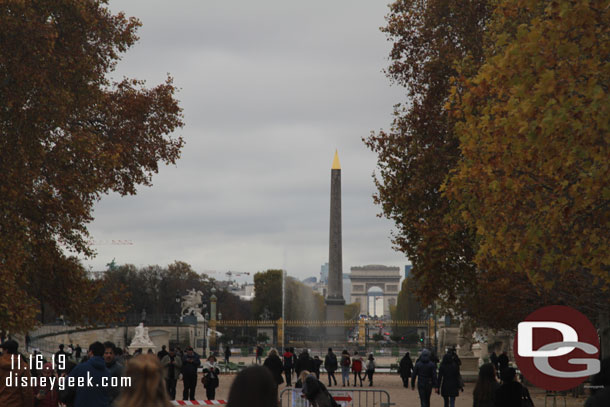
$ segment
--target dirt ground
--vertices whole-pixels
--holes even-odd
[[[397,407],[416,407],[420,406],[417,392],[403,387],[400,377],[396,374],[376,374],[374,378],[375,387],[368,387],[367,382],[362,389],[381,389],[387,391],[390,396],[390,401]],[[223,400],[227,400],[230,386],[236,374],[222,374],[220,377],[220,385],[216,393],[216,399]],[[460,396],[456,398],[456,407],[472,407],[472,392],[474,387],[474,383],[467,383],[465,390]],[[529,388],[530,392],[534,401],[535,407],[545,407],[545,402],[544,391],[536,388]],[[566,407],[579,407],[583,406],[586,398],[573,398],[568,396],[566,399],[567,402]],[[431,398],[431,407],[443,407],[443,398],[434,392]],[[198,385],[196,389],[196,400],[205,400],[205,390],[198,379]],[[182,382],[179,382],[177,388],[177,396],[181,400],[182,392]],[[288,402],[289,397],[285,396],[282,400],[282,407],[291,406]],[[373,406],[369,399],[368,405],[363,398],[360,406]],[[549,397],[546,406],[553,407],[553,400]],[[557,406],[564,406],[563,398],[557,400]],[[287,387],[284,385],[280,385],[279,392]],[[356,400],[352,406],[359,406]],[[340,381],[340,374],[336,376]],[[322,375],[320,379],[326,379]],[[331,389],[335,389],[334,385]]]

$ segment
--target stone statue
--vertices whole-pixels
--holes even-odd
[[[186,295],[182,297],[182,310],[181,315],[184,316],[188,315],[192,315],[196,317],[198,321],[204,321],[204,318],[202,314],[202,302],[203,304],[202,298],[203,294],[200,290],[190,289]]]
[[[460,324],[459,332],[458,337],[458,344],[457,348],[459,356],[473,356],[472,348],[474,328],[471,321],[467,319],[463,319]]]
[[[135,329],[135,335],[129,347],[132,348],[148,348],[155,347],[155,344],[151,340],[148,332],[148,328],[144,327],[143,323],[140,323]]]

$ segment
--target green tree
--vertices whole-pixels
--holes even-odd
[[[261,319],[264,314],[269,319],[276,320],[282,316],[282,276],[283,270],[274,269],[270,269],[264,272],[257,272],[254,276],[254,285],[255,295],[252,301],[253,318],[257,319]]]
[[[0,3],[0,174],[0,285],[0,329],[24,332],[36,322],[35,316],[45,303],[74,322],[94,318],[99,321],[107,320],[123,309],[119,301],[107,302],[103,299],[119,300],[100,290],[99,285],[89,279],[75,256],[66,255],[66,250],[90,257],[94,253],[88,245],[87,223],[93,219],[92,206],[106,193],[135,194],[137,185],[151,185],[151,176],[158,171],[159,162],[174,164],[178,158],[183,142],[181,138],[168,136],[182,124],[181,110],[175,97],[171,78],[159,86],[146,89],[141,81],[129,79],[116,83],[108,79],[121,55],[138,40],[135,32],[140,23],[136,19],[110,13],[105,1],[75,1],[55,0],[40,2],[10,0]]]

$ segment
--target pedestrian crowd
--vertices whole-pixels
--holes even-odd
[[[163,348],[155,355],[149,351],[144,355],[141,348],[132,354],[118,348],[111,342],[93,342],[83,356],[80,346],[60,346],[53,359],[54,363],[46,361],[38,368],[29,368],[27,361],[18,351],[18,344],[13,339],[0,344],[0,406],[7,407],[169,407],[176,396],[176,381],[183,379],[183,400],[194,400],[199,368],[202,372],[201,379],[208,400],[214,400],[220,381],[220,369],[215,356],[211,354],[203,363],[201,357],[189,346],[184,352],[178,347]],[[282,354],[271,348],[263,362],[263,350],[256,351],[258,363],[239,372],[231,384],[228,400],[228,407],[278,407],[278,386],[284,383],[297,389],[315,407],[336,407],[337,403],[330,394],[329,388],[339,385],[334,373],[341,369],[342,387],[350,386],[350,377],[353,385],[363,387],[365,380],[373,387],[376,364],[373,354],[363,357],[355,350],[352,355],[346,348],[337,356],[331,347],[323,358],[312,356],[307,348],[297,354],[294,348],[287,347]],[[465,389],[461,374],[461,361],[454,349],[449,349],[439,362],[434,352],[423,349],[414,363],[409,351],[400,360],[398,371],[404,387],[418,392],[421,407],[429,407],[433,391],[442,396],[445,407],[454,407],[456,399]],[[511,367],[505,352],[498,356],[493,352],[489,362],[481,365],[473,392],[473,407],[534,407],[528,390],[515,368]],[[584,407],[610,407],[610,357],[601,362],[602,369],[592,380],[593,390]],[[78,385],[55,386],[57,378],[73,378],[73,384],[87,378],[93,385]],[[9,375],[18,383],[23,377],[30,384],[32,377],[37,377],[36,386],[7,386]],[[224,352],[225,362],[231,357],[228,347]],[[328,378],[319,378],[322,365]],[[124,386],[120,378],[130,378],[129,384]],[[102,383],[122,383],[109,386]],[[16,363],[14,358],[21,359],[22,363]],[[59,359],[67,362],[58,364]]]

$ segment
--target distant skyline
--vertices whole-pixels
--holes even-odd
[[[394,251],[390,239],[393,223],[376,215],[382,210],[372,200],[376,155],[365,147],[361,139],[382,128],[390,128],[393,104],[406,101],[405,90],[390,83],[383,73],[391,45],[380,30],[388,10],[385,2],[190,1],[170,2],[110,0],[110,8],[141,19],[140,40],[124,55],[113,76],[118,79],[124,76],[147,80],[147,87],[162,83],[169,72],[180,91],[177,96],[184,110],[186,126],[177,132],[187,141],[177,166],[161,167],[150,188],[140,187],[135,197],[104,196],[96,206],[89,229],[94,240],[131,240],[132,246],[95,246],[99,256],[83,262],[89,269],[102,270],[114,257],[117,264],[131,263],[139,267],[155,264],[164,266],[178,260],[190,263],[197,272],[232,270],[251,273],[280,267],[299,279],[320,274],[320,266],[328,261],[330,169],[336,148],[342,165],[343,247],[343,273],[348,273],[351,266],[378,264],[403,267],[409,263],[404,254]]]

